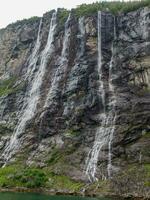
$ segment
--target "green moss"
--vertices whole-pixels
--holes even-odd
[[[80,135],[80,131],[79,130],[69,129],[65,131],[64,136],[67,137],[72,137],[70,138],[75,137],[76,137]]]
[[[0,135],[7,134],[7,133],[11,133],[13,131],[12,128],[10,128],[8,124],[0,124]]]
[[[146,172],[149,177],[150,177],[150,164],[145,164],[144,167]]]
[[[145,132],[143,135],[144,138],[149,138],[150,136],[150,132]]]
[[[80,190],[83,186],[84,184],[80,182],[77,182],[72,180],[68,177],[63,175],[57,175],[53,173],[50,173],[49,176],[49,182],[47,183],[47,187],[54,188],[57,190],[57,189],[68,190],[76,192]]]
[[[145,171],[146,171],[148,181],[147,179],[144,184],[146,187],[150,187],[150,164],[145,164],[144,167]]]
[[[58,149],[54,149],[51,154],[49,159],[48,159],[47,163],[52,165],[53,164],[57,163],[59,161],[57,160],[63,159],[63,155],[61,151]]]
[[[56,164],[61,165],[65,165],[65,161],[66,157],[74,152],[75,152],[76,148],[77,149],[75,145],[73,144],[71,144],[67,146],[68,147],[64,149],[54,148],[51,154],[50,155],[48,161],[47,159],[47,163],[51,166],[52,166]]]
[[[145,182],[145,186],[148,187],[150,187],[150,181],[146,181],[148,182]]]
[[[19,83],[21,84],[15,85],[15,84],[17,80],[17,78],[15,77],[11,77],[13,78],[8,78],[10,79],[0,81],[0,96],[3,96],[17,92],[23,88],[25,83],[23,82]]]

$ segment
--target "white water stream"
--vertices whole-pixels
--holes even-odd
[[[52,101],[53,101],[53,97],[55,97],[55,95],[58,89],[59,89],[59,85],[60,81],[61,80],[63,76],[66,71],[66,69],[68,65],[68,61],[69,47],[70,40],[71,28],[69,22],[70,24],[71,16],[71,12],[68,17],[66,22],[65,23],[65,28],[64,35],[63,46],[60,59],[59,61],[59,65],[54,75],[50,89],[48,93],[47,98],[45,103],[44,108],[49,107]]]
[[[102,99],[104,110],[103,114],[100,115],[101,125],[97,128],[95,138],[94,144],[92,148],[89,152],[88,157],[86,161],[86,173],[88,177],[91,182],[94,181],[98,180],[96,177],[96,173],[98,161],[102,159],[102,149],[108,145],[108,156],[107,173],[107,177],[103,174],[101,174],[102,179],[109,178],[111,178],[112,172],[112,145],[115,128],[116,115],[115,110],[116,101],[114,89],[112,82],[112,76],[113,56],[114,52],[113,51],[113,44],[112,47],[112,55],[111,60],[109,66],[109,78],[108,82],[109,86],[109,92],[111,92],[112,97],[112,101],[109,100],[109,111],[106,112],[105,107],[106,109],[106,105],[105,92],[104,83],[102,77],[102,50],[101,43],[102,45],[101,30],[101,18],[102,16],[100,10],[98,13],[98,63],[99,83],[99,91],[102,97]],[[115,30],[115,23],[114,26],[114,38],[116,37]]]
[[[25,99],[22,112],[18,123],[15,130],[2,155],[6,163],[19,148],[21,144],[20,143],[18,138],[25,130],[26,125],[29,120],[33,118],[36,112],[37,104],[39,100],[40,94],[40,90],[43,80],[43,78],[45,73],[47,62],[51,53],[53,49],[51,48],[53,48],[52,44],[54,40],[54,35],[56,27],[56,12],[54,12],[52,16],[50,26],[49,33],[46,46],[42,53],[41,58],[41,62],[39,66],[38,70],[35,74],[34,78],[31,82],[31,87]],[[38,53],[40,46],[40,36],[41,28],[42,20],[39,27],[37,41],[29,62],[29,67],[33,66],[33,70],[29,69],[27,73],[29,76],[29,80],[34,71],[38,57]]]

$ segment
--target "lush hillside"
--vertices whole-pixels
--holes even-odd
[[[140,8],[142,8],[146,6],[150,6],[150,1],[148,0],[140,0],[134,1],[130,0],[132,1],[110,1],[112,2],[106,1],[97,1],[96,3],[90,4],[83,4],[77,7],[75,13],[76,11],[77,16],[84,16],[89,15],[93,13],[95,13],[100,10],[103,11],[109,11],[113,13],[114,14],[125,13],[136,10]]]

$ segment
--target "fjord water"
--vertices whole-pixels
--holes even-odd
[[[37,194],[21,193],[12,193],[6,192],[8,193],[0,193],[0,200],[110,200],[112,199],[104,198],[97,198],[99,199],[95,198],[82,197],[62,196],[52,196]]]

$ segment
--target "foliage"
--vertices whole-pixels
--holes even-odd
[[[16,22],[12,23],[7,26],[9,29],[9,27],[13,28],[17,26],[23,25],[24,24],[28,24],[26,25],[30,24],[34,24],[34,23],[39,21],[40,18],[36,16],[34,16],[32,17],[27,19],[17,20]]]
[[[12,132],[12,127],[5,123],[0,123],[0,135],[10,133]]]
[[[150,1],[148,0],[143,0],[141,1],[137,0],[135,1],[110,1],[112,2],[104,1],[98,2],[91,4],[83,4],[79,6],[75,9],[75,13],[78,17],[83,16],[87,16],[95,13],[99,11],[109,11],[113,13],[114,14],[123,13],[127,13],[131,11],[137,10],[139,8],[147,6],[150,6]]]
[[[47,178],[45,173],[40,169],[28,168],[29,169],[25,169],[21,172],[15,174],[14,179],[15,181],[19,181],[22,185],[28,188],[35,188],[45,186],[45,184],[48,180],[48,178]]]
[[[11,78],[6,80],[0,81],[0,96],[6,95],[12,92],[12,87],[15,81],[15,78]]]
[[[61,26],[62,25],[63,25],[67,18],[69,14],[69,10],[65,9],[60,9],[60,12],[58,14],[58,18]]]
[[[1,80],[0,83],[0,96],[4,96],[9,94],[17,92],[17,91],[22,89],[24,85],[24,84],[23,82],[19,83],[21,84],[15,85],[17,78],[15,77],[10,78],[5,80]]]
[[[30,167],[26,168],[22,166],[18,165],[11,165],[13,166],[9,166],[2,168],[0,168],[0,187],[7,187],[11,188],[20,187],[24,187],[33,189],[34,188],[41,188],[39,187],[58,189],[64,189],[68,190],[77,191],[83,186],[83,183],[74,181],[72,180],[68,177],[64,175],[57,175],[45,168],[46,169],[32,168]]]
[[[74,181],[72,180],[68,177],[64,175],[57,175],[53,173],[50,173],[49,175],[50,179],[48,180],[50,180],[48,184],[48,187],[51,187],[56,189],[56,190],[61,188],[63,191],[63,189],[70,190],[74,192],[76,192],[80,190],[82,188],[83,184],[84,183]]]
[[[80,135],[80,131],[79,130],[69,129],[67,130],[66,130],[64,134],[66,138],[67,137],[71,137],[70,138],[79,136]]]
[[[29,168],[25,169],[19,166],[7,166],[9,167],[1,168],[0,171],[0,186],[3,187],[20,187],[35,188],[39,187],[44,186],[47,180],[48,180],[44,172],[40,169],[34,169]]]

